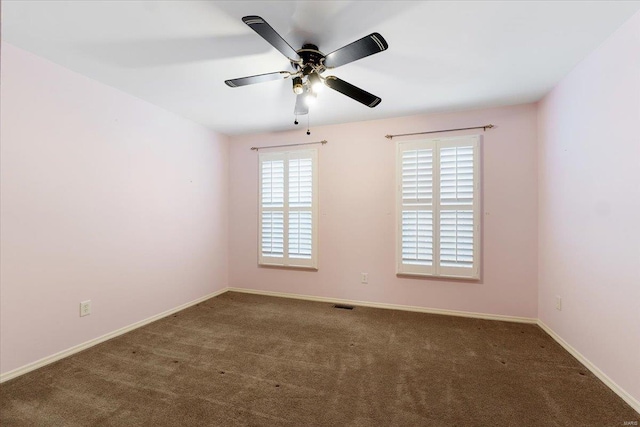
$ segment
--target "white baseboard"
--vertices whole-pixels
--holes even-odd
[[[179,311],[226,292],[229,288],[224,288],[220,290],[166,311],[150,317],[88,341],[23,366],[7,372],[0,375],[0,383],[1,383],[62,359],[96,345],[110,339],[126,333]]]
[[[402,305],[341,299],[295,294],[266,291],[243,288],[228,287],[228,290],[236,292],[262,295],[304,300],[361,306],[376,308],[389,309],[434,314],[463,317],[512,322],[520,323],[537,324],[537,319],[533,318],[491,314],[461,311],[429,308],[423,307]]]
[[[537,324],[542,329],[588,369],[606,385],[627,403],[637,412],[640,414],[640,402],[628,393],[610,378],[577,350],[569,344],[561,337],[541,320],[538,319]]]

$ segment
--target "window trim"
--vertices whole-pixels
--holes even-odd
[[[276,267],[292,269],[318,270],[318,149],[302,149],[301,150],[273,151],[258,153],[258,250],[258,265],[264,267]],[[289,160],[301,158],[311,158],[312,164],[312,197],[311,208],[312,234],[311,259],[289,258],[289,212],[309,210],[308,208],[289,207]],[[264,160],[284,160],[284,201],[282,209],[283,215],[283,257],[264,256],[262,250],[262,216],[264,208],[262,204],[262,168]],[[267,209],[272,211],[275,209]]]
[[[481,203],[482,199],[481,170],[481,149],[482,135],[469,135],[465,136],[401,141],[396,143],[396,253],[396,275],[471,280],[479,280],[481,275],[482,251]],[[472,205],[474,230],[473,251],[473,266],[469,269],[462,267],[444,267],[440,265],[440,214],[443,209],[440,200],[440,148],[467,146],[473,147],[473,170],[474,192]],[[431,266],[426,266],[407,264],[402,263],[402,220],[403,216],[402,155],[403,151],[418,149],[429,149],[433,150],[432,159],[432,202],[431,206],[433,230],[432,243],[433,262]],[[469,206],[459,206],[464,209]]]

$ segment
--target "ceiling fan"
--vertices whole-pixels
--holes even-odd
[[[309,105],[314,101],[320,88],[325,85],[371,108],[379,105],[382,99],[376,96],[334,76],[323,77],[322,73],[326,71],[383,51],[389,47],[386,41],[379,33],[373,33],[326,55],[321,52],[315,44],[304,44],[300,50],[295,50],[262,18],[258,16],[244,16],[242,21],[289,59],[294,71],[281,71],[239,78],[224,81],[230,88],[283,79],[292,78],[293,92],[297,95],[294,114],[299,115],[308,114]]]

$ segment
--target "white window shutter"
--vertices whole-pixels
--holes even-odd
[[[399,142],[397,174],[398,188],[398,224],[397,273],[402,274],[468,278],[479,278],[480,241],[479,216],[479,136]]]
[[[401,179],[402,184],[401,201],[402,206],[401,243],[401,263],[408,266],[433,266],[433,213],[432,209],[433,193],[433,148],[422,149],[408,150],[402,152]]]
[[[287,152],[259,153],[260,175],[259,202],[260,206],[259,225],[259,264],[317,269],[317,150],[300,150]]]

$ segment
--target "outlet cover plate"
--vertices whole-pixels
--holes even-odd
[[[91,302],[92,301],[88,300],[86,301],[80,302],[80,317],[83,317],[91,314]]]

